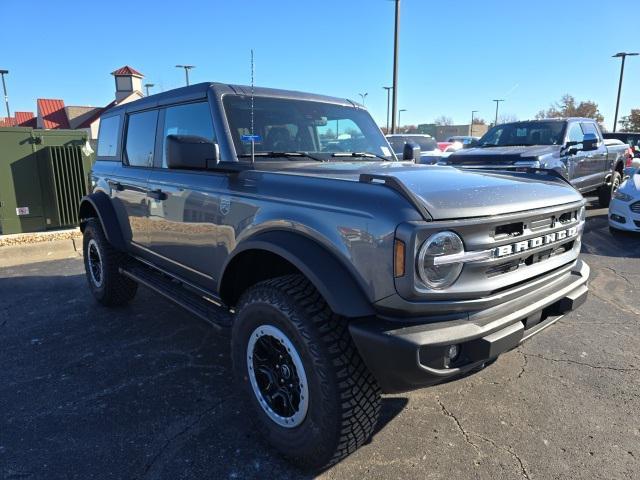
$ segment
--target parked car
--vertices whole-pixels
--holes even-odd
[[[622,183],[620,187],[615,193],[609,207],[609,225],[612,233],[622,230],[627,231],[640,232],[640,169],[636,169],[627,180]]]
[[[463,148],[463,147],[462,143],[458,142],[450,142],[446,141],[448,142],[437,142],[437,145],[441,152],[449,154],[459,150]]]
[[[565,178],[583,194],[597,193],[601,207],[608,207],[613,193],[621,183],[626,162],[627,148],[624,144],[606,146],[598,124],[591,118],[564,118],[558,119],[535,120],[501,124],[493,127],[480,139],[475,147],[456,152],[448,157],[447,164],[461,168],[508,169],[537,168],[554,170]]]
[[[640,133],[634,132],[605,132],[602,136],[606,139],[617,139],[630,146],[634,153],[634,156],[640,158]]]
[[[405,162],[398,161],[369,113],[348,100],[297,92],[204,82],[110,108],[101,118],[96,160],[89,179],[93,192],[82,200],[79,211],[86,276],[91,294],[104,306],[124,305],[133,299],[140,284],[175,302],[230,337],[233,370],[246,410],[267,442],[302,468],[315,469],[334,464],[365,443],[374,432],[381,409],[381,392],[401,392],[447,381],[476,371],[554,323],[563,314],[579,306],[586,298],[589,267],[578,257],[584,225],[585,199],[562,179],[544,172],[477,172],[414,164],[419,149],[404,149]]]
[[[404,146],[408,143],[412,143],[418,145],[421,151],[421,157],[418,163],[427,164],[436,164],[442,152],[438,148],[436,141],[430,135],[424,134],[390,134],[386,136],[396,156],[403,157]]]
[[[457,142],[462,144],[463,148],[467,148],[480,139],[480,137],[474,136],[452,136],[447,139],[447,142],[453,143]]]

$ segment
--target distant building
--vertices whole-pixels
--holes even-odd
[[[99,117],[109,109],[115,106],[135,100],[143,97],[142,88],[143,74],[128,66],[124,66],[111,73],[115,80],[115,99],[104,107],[80,106],[66,106],[62,99],[37,99],[37,113],[29,112],[15,112],[15,117],[0,117],[0,127],[24,126],[42,129],[70,129],[87,131],[91,140],[97,139],[99,124]]]
[[[482,124],[473,124],[471,131],[469,124],[463,125],[447,125],[425,124],[420,124],[418,127],[418,133],[428,134],[435,138],[438,141],[446,141],[449,137],[456,136],[465,136],[469,135],[476,136],[483,136],[488,130],[488,125]]]

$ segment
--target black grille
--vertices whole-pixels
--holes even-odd
[[[640,201],[636,201],[630,205],[630,209],[635,213],[640,213]]]

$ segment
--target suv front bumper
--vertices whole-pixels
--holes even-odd
[[[441,321],[394,320],[376,318],[350,322],[350,332],[365,363],[376,378],[385,393],[406,391],[442,382],[480,368],[503,353],[516,347],[525,340],[556,322],[564,314],[576,308],[586,300],[589,266],[579,259],[569,273],[522,296],[489,308],[469,313],[467,318]],[[447,360],[446,353],[450,345],[456,345],[460,353],[455,359]]]

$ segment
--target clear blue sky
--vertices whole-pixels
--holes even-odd
[[[366,104],[380,125],[386,122],[386,94],[382,87],[392,82],[393,1],[385,0],[217,0],[183,0],[179,2],[124,0],[97,1],[3,0],[0,10],[3,19],[0,67],[11,71],[7,79],[12,110],[34,111],[36,97],[63,98],[67,105],[105,105],[114,98],[112,70],[127,64],[147,75],[145,80],[156,84],[155,92],[183,85],[184,74],[173,66],[179,63],[195,63],[191,82],[210,81],[250,83],[249,50],[255,48],[257,85],[322,93],[359,100],[358,92],[369,92]],[[426,123],[443,114],[452,117],[456,123],[468,123],[471,110],[480,110],[479,116],[491,121],[494,114],[493,98],[507,98],[500,111],[525,120],[566,93],[597,102],[609,128],[613,119],[620,61],[609,57],[619,51],[638,51],[638,1],[534,0],[530,2],[402,0],[399,81],[399,108],[407,108],[401,123]],[[640,106],[640,57],[628,58],[621,107],[622,115]]]

